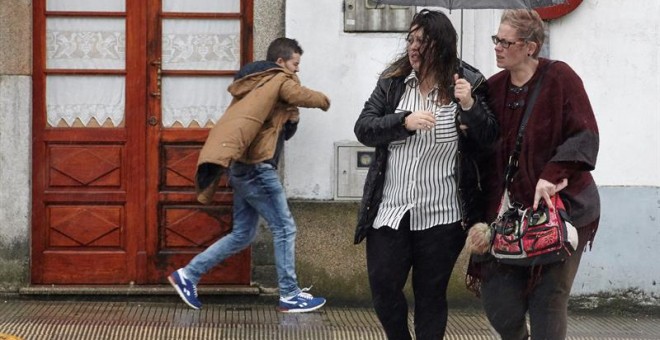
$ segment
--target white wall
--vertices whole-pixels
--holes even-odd
[[[589,293],[639,288],[648,293],[660,295],[660,261],[648,261],[660,241],[660,82],[660,27],[657,19],[660,15],[660,0],[618,1],[585,0],[575,11],[550,23],[550,58],[566,61],[582,77],[599,124],[601,144],[597,168],[594,175],[601,190],[603,205],[601,224],[593,251],[585,254],[573,293]],[[299,75],[304,85],[325,92],[332,99],[332,106],[327,114],[317,110],[303,110],[298,135],[288,142],[285,154],[285,184],[289,197],[324,200],[333,198],[333,145],[335,141],[354,140],[353,125],[374,86],[379,73],[404,47],[404,34],[366,33],[344,33],[341,1],[286,0],[286,35],[299,40],[305,50]],[[489,37],[498,29],[500,10],[465,10],[464,15],[464,59],[479,68],[487,77],[500,70],[495,67],[493,47]],[[459,28],[460,11],[455,10],[450,16],[455,25]]]
[[[288,195],[295,198],[328,199],[333,198],[333,142],[345,140],[356,140],[353,131],[353,125],[365,101],[373,89],[379,73],[387,62],[393,59],[397,51],[397,46],[403,47],[403,37],[399,34],[376,33],[358,34],[343,33],[343,15],[340,1],[320,1],[295,0],[286,2],[286,35],[299,41],[304,51],[299,76],[303,85],[325,93],[331,98],[331,108],[327,111],[301,109],[301,121],[296,136],[287,143],[285,154],[285,183]]]
[[[583,2],[574,12],[562,19],[551,24],[551,56],[567,61],[582,77],[598,120],[601,140],[601,145],[595,177],[600,185],[660,186],[660,74],[660,27],[657,19],[660,14],[660,2],[652,0],[638,1],[600,1],[592,0]]]

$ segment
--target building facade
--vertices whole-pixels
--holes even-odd
[[[29,287],[78,285],[147,286],[164,284],[164,275],[228,229],[231,204],[229,187],[218,195],[218,209],[201,208],[193,201],[191,180],[197,148],[203,142],[205,129],[228,104],[224,89],[242,63],[265,58],[265,50],[271,39],[283,35],[298,39],[304,50],[300,75],[303,85],[326,92],[333,102],[329,111],[303,110],[298,133],[287,145],[281,173],[298,223],[298,263],[300,282],[339,300],[369,300],[363,245],[352,246],[361,168],[340,150],[363,150],[353,136],[352,127],[381,70],[406,43],[396,23],[374,28],[367,23],[357,32],[347,15],[347,2],[288,0],[187,1],[173,0],[152,1],[0,0],[0,107],[0,289],[7,292],[29,291]],[[586,0],[568,15],[549,21],[549,58],[567,61],[583,79],[599,123],[602,144],[595,176],[601,191],[603,215],[593,250],[585,254],[573,293],[577,295],[618,294],[634,291],[645,297],[657,297],[659,265],[651,261],[654,246],[660,239],[660,138],[656,132],[660,126],[660,30],[655,19],[660,13],[660,3],[650,0],[627,3]],[[269,233],[261,232],[257,244],[208,276],[210,284],[267,288],[276,286]],[[464,11],[463,58],[490,76],[497,71],[489,38],[498,27],[499,10]],[[462,288],[465,256],[456,271],[452,294],[459,298],[466,294]],[[460,11],[451,11],[450,17],[459,26]],[[341,176],[355,170],[347,180]]]

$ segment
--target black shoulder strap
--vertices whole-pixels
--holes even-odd
[[[523,138],[525,129],[535,103],[540,91],[542,81],[547,71],[555,61],[553,59],[541,69],[539,76],[535,82],[526,107],[517,135],[515,147],[509,158],[509,161],[505,173],[505,188],[512,180],[518,170],[518,161],[521,151]]]

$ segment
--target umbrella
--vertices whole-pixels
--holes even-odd
[[[418,6],[443,7],[451,10],[454,9],[507,9],[526,8],[531,9],[552,6],[552,5],[563,4],[567,0],[376,0],[378,3],[385,4],[409,6]]]
[[[462,49],[463,41],[463,9],[518,9],[522,8],[533,9],[547,7],[562,4],[569,0],[376,0],[377,3],[382,4],[410,6],[418,6],[441,7],[451,10],[456,9],[461,9],[460,42],[461,40],[460,53],[461,60],[463,53]]]

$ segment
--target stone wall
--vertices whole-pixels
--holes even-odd
[[[0,290],[12,290],[27,283],[29,268],[29,248],[31,177],[31,92],[32,8],[31,1],[19,0],[0,0],[0,65]]]
[[[32,67],[32,5],[30,0],[0,0],[0,46],[4,47],[0,49],[0,75],[30,75]]]

